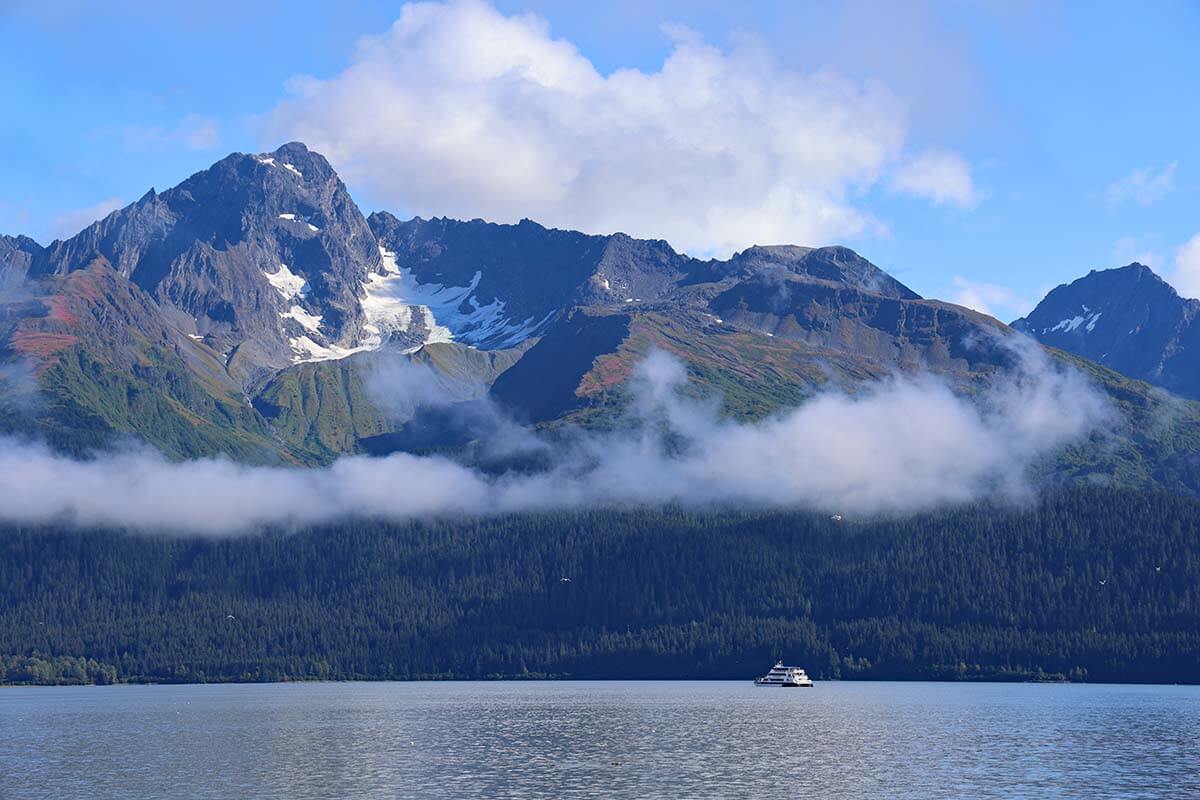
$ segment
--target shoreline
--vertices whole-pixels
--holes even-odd
[[[37,683],[29,682],[0,682],[0,690],[18,688],[108,687],[153,686],[181,686],[341,684],[459,684],[596,683],[753,683],[753,678],[702,678],[696,677],[678,678],[530,677],[507,676],[501,677],[443,678],[355,678],[337,679],[325,678],[270,680],[223,680],[205,681],[127,680],[108,683],[82,682]],[[1090,686],[1200,686],[1200,682],[1194,683],[1182,681],[1076,681],[1061,679],[1013,679],[1009,677],[962,679],[897,677],[813,679],[816,686],[828,683],[944,684],[949,685],[1067,685]]]

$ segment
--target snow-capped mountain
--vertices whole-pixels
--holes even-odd
[[[1052,290],[1027,317],[1013,321],[1012,326],[1051,346],[1071,352],[1139,380],[1147,381],[1188,397],[1200,397],[1200,325],[1195,324],[1200,311],[1200,301],[1183,298],[1148,267],[1137,262],[1121,268],[1096,271]]]
[[[101,260],[152,298],[169,324],[218,353],[239,381],[246,383],[306,357],[352,349],[361,340],[364,318],[360,300],[363,286],[380,267],[378,248],[364,219],[326,159],[295,142],[263,155],[234,154],[161,194],[151,190],[140,200],[109,215],[68,240],[55,242],[35,256],[28,270],[30,279],[61,278]]]
[[[471,405],[488,397],[507,419],[530,424],[616,426],[630,397],[627,381],[647,352],[660,347],[685,360],[697,390],[722,395],[728,413],[755,418],[801,402],[828,385],[848,390],[895,372],[934,372],[968,395],[1015,358],[999,341],[1013,332],[990,316],[920,296],[847,247],[752,246],[726,260],[700,260],[678,253],[665,241],[549,229],[527,219],[515,224],[416,218],[404,221],[382,211],[365,218],[326,159],[295,142],[269,153],[231,155],[173,188],[147,195],[68,239],[43,247],[27,237],[0,238],[0,409],[0,432],[30,433],[65,451],[84,453],[131,435],[177,457],[220,454],[251,461],[327,462],[344,453],[447,446],[436,430],[415,430],[441,412],[418,417],[425,406]],[[1158,365],[1139,373],[1186,391],[1184,364],[1196,303],[1182,300],[1143,268],[1127,268],[1116,285],[1081,291],[1062,286],[1020,326],[1047,341],[1133,373],[1140,363],[1120,349],[1123,336],[1158,346]],[[1120,387],[1127,414],[1150,418],[1160,401],[1139,388]],[[1104,453],[1147,473],[1151,443],[1135,441]],[[416,365],[428,384],[379,381],[396,363]],[[1096,380],[1114,382],[1115,375],[1096,368]]]

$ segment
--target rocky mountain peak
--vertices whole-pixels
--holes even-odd
[[[18,250],[29,253],[35,253],[44,248],[35,240],[27,235],[19,234],[15,236],[0,234],[0,250]]]
[[[38,277],[62,276],[84,267],[99,258],[154,298],[181,333],[203,340],[228,360],[230,369],[248,380],[303,359],[324,357],[358,347],[367,335],[361,301],[365,285],[381,266],[378,243],[347,190],[327,160],[300,143],[289,143],[268,154],[234,153],[163,193],[153,191],[64,241],[57,242],[35,256],[29,273]]]
[[[1175,289],[1148,266],[1138,262],[1133,262],[1125,266],[1100,270],[1090,270],[1088,275],[1075,281],[1070,284],[1076,292],[1096,292],[1098,297],[1107,292],[1119,290],[1136,290],[1149,293],[1160,294],[1165,297],[1178,295]]]
[[[1136,262],[1122,267],[1088,272],[1086,276],[1054,288],[1029,315],[1013,322],[1012,326],[1051,346],[1072,352],[1134,377],[1154,383],[1189,396],[1200,396],[1200,327],[1195,324],[1200,308],[1200,301],[1186,299],[1147,266]]]
[[[43,249],[41,245],[31,238],[24,235],[11,236],[7,235],[0,235],[0,289],[10,288],[23,282],[33,260]]]
[[[817,280],[845,286],[861,291],[897,299],[920,299],[918,295],[851,249],[839,246],[813,248],[790,245],[765,246],[757,245],[737,253],[727,262],[722,262],[722,271],[728,274],[739,274],[746,277],[780,271],[804,279]]]
[[[1102,332],[1117,320],[1135,323],[1132,328],[1125,329],[1127,334],[1136,333],[1136,328],[1152,320],[1160,322],[1181,316],[1188,303],[1165,281],[1145,265],[1135,262],[1123,267],[1090,271],[1086,276],[1052,289],[1027,317],[1014,321],[1013,326],[1028,333],[1064,340],[1083,337],[1099,328]]]
[[[797,263],[814,250],[814,248],[794,245],[753,245],[738,253],[732,258],[747,263]]]

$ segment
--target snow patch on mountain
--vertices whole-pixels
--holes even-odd
[[[287,221],[302,221],[310,231],[315,233],[321,230],[318,226],[314,225],[305,218],[299,218],[297,214],[293,213],[280,213],[277,218]]]
[[[257,155],[252,157],[259,163],[268,166],[279,166],[293,173],[303,180],[303,175],[301,171],[292,164],[288,163],[278,164],[273,157]]]
[[[1062,320],[1051,328],[1046,329],[1044,332],[1056,331],[1071,332],[1077,329],[1083,323],[1084,318],[1080,316]]]
[[[281,263],[278,270],[273,273],[262,272],[268,281],[287,301],[308,293],[309,289],[307,281],[302,277],[291,272],[287,265]]]
[[[379,349],[391,337],[416,343],[406,347],[406,352],[413,352],[430,343],[455,341],[469,346],[493,349],[511,347],[540,332],[554,317],[554,311],[539,319],[511,320],[505,312],[505,302],[499,299],[483,305],[474,294],[483,275],[477,271],[468,286],[450,286],[433,283],[419,283],[412,271],[398,268],[394,254],[380,247],[381,271],[371,274],[362,285],[363,293],[360,303],[364,319],[361,338],[354,347],[322,344],[312,337],[321,335],[321,316],[312,314],[299,305],[293,305],[280,317],[295,320],[310,333],[289,339],[297,363],[339,359],[357,353]],[[291,300],[308,291],[306,282],[281,264],[280,271],[266,276],[285,299]]]
[[[1082,325],[1086,331],[1090,332],[1094,330],[1097,323],[1101,316],[1102,312],[1098,312],[1089,316],[1075,316],[1070,318],[1066,318],[1060,321],[1054,326],[1045,328],[1042,331],[1043,335],[1048,333],[1062,331],[1060,332],[1069,333],[1075,331]],[[1086,305],[1082,307],[1085,314],[1090,311]]]
[[[382,335],[394,331],[407,331],[412,326],[414,309],[424,316],[428,332],[426,342],[441,341],[456,341],[476,347],[501,348],[514,346],[540,331],[554,316],[553,311],[541,319],[510,320],[505,311],[505,302],[499,298],[482,305],[474,294],[483,275],[477,271],[468,286],[450,286],[434,283],[419,283],[411,271],[398,268],[394,255],[381,247],[382,274],[373,275],[364,287],[367,297],[362,303],[367,320]]]
[[[305,334],[290,340],[291,347],[296,355],[293,362],[298,364],[341,359],[357,353],[369,351],[378,348],[366,345],[350,348],[341,347],[336,345],[321,345]]]
[[[315,333],[320,331],[322,319],[322,315],[313,315],[302,307],[298,305],[293,305],[287,311],[280,314],[281,318],[294,320],[308,330]]]

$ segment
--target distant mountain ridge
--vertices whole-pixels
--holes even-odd
[[[132,435],[176,458],[223,455],[250,462],[327,463],[343,454],[446,446],[411,400],[381,395],[373,378],[383,360],[427,369],[439,404],[456,407],[490,398],[518,422],[553,427],[564,423],[605,428],[620,424],[634,367],[654,348],[684,360],[696,391],[721,395],[727,415],[756,419],[802,402],[826,386],[850,390],[893,373],[934,372],[968,396],[1014,361],[1000,340],[1014,332],[988,315],[921,296],[846,247],[751,246],[727,259],[698,259],[676,252],[666,241],[548,229],[527,219],[513,225],[439,218],[401,220],[384,211],[364,217],[326,159],[298,142],[261,154],[233,154],[168,190],[150,193],[65,240],[43,247],[27,237],[0,238],[0,278],[21,290],[0,295],[0,340],[7,372],[0,372],[0,431],[37,436],[68,452],[86,453]],[[1200,418],[1190,406],[1167,436],[1144,422],[1158,417],[1165,400],[1110,371],[1080,362],[1120,405],[1130,432],[1119,445],[1089,446],[1068,465],[1070,479],[1200,488],[1200,467],[1191,455],[1200,441]],[[1021,329],[1095,336],[1118,317],[1116,309],[1071,297]],[[39,403],[6,400],[6,374],[34,376]],[[1081,301],[1096,309],[1074,324]]]
[[[1072,352],[1134,378],[1151,383],[1188,397],[1200,398],[1200,324],[1200,301],[1184,298],[1148,267],[1136,262],[1124,267],[1098,271],[1053,289],[1028,316],[1014,321],[1011,325],[1047,345]]]

